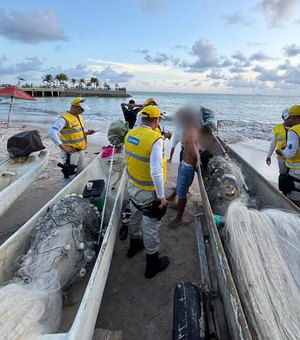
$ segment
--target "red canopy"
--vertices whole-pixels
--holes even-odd
[[[35,98],[21,89],[16,86],[13,86],[9,85],[2,89],[0,89],[0,96],[7,97],[11,97],[19,99],[30,100],[36,100]]]

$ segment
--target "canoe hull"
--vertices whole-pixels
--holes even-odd
[[[42,171],[46,166],[49,158],[49,151],[43,150],[38,155],[30,156],[26,158],[22,159],[10,159],[3,163],[0,167],[0,216],[5,213],[8,209],[21,194],[34,182]]]
[[[119,222],[120,215],[125,189],[126,177],[123,170],[123,166],[120,166],[118,170],[113,172],[111,180],[107,204],[107,212],[105,215],[105,219],[108,225],[101,248],[94,265],[84,290],[76,296],[77,305],[75,309],[67,312],[66,319],[72,319],[67,321],[67,325],[64,325],[64,310],[63,312],[62,329],[68,328],[68,330],[60,333],[40,336],[40,339],[91,339],[93,334],[97,316],[101,301],[110,265]],[[38,218],[46,214],[48,207],[53,205],[68,194],[74,193],[81,194],[86,183],[91,179],[96,179],[100,177],[107,179],[109,168],[107,161],[98,157],[80,174],[67,186],[63,189],[0,247],[0,265],[2,269],[0,273],[0,286],[12,278],[17,269],[16,263],[16,258],[26,252],[29,246],[30,238],[29,234],[35,223]],[[76,295],[76,285],[72,290],[72,294]]]

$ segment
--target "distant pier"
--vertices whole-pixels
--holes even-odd
[[[114,90],[100,89],[83,89],[75,88],[77,89],[54,88],[30,87],[22,87],[22,90],[31,95],[35,97],[99,97],[122,98],[126,98],[130,97],[126,90],[127,89],[122,88]]]

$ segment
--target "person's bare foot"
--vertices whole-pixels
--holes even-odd
[[[177,228],[178,227],[182,224],[182,220],[176,218],[173,220],[168,224],[168,228],[173,229]]]
[[[169,202],[168,200],[168,207],[175,210],[178,210],[178,204],[174,202]]]
[[[166,198],[167,201],[171,203],[174,202],[175,202],[176,194],[174,196],[173,194]]]

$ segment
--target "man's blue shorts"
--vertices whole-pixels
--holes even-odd
[[[176,189],[176,193],[179,199],[180,198],[186,198],[187,194],[192,183],[194,178],[195,168],[192,164],[188,164],[183,161],[181,161],[181,162],[178,169],[178,173]]]

